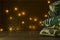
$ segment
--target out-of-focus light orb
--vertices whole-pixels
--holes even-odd
[[[39,21],[39,24],[42,24],[42,21]]]
[[[48,3],[51,3],[50,0],[48,0]]]
[[[29,25],[29,29],[36,29],[36,26],[34,25]]]
[[[18,16],[21,16],[21,13],[18,13]]]
[[[12,20],[12,16],[10,16],[10,20]]]
[[[18,9],[19,8],[15,7],[14,10],[17,11]]]
[[[19,31],[20,29],[21,28],[17,27],[16,30]]]
[[[22,25],[23,24],[26,22],[22,21]]]
[[[8,11],[10,10],[5,10],[6,13],[10,12]]]
[[[13,29],[11,26],[9,29],[10,32],[14,30]]]
[[[30,16],[29,20],[31,21],[32,19]]]
[[[32,27],[33,26],[29,25],[29,29],[32,29]]]
[[[25,15],[25,12],[22,12],[22,15]]]
[[[37,21],[39,19],[35,18],[34,17],[34,21]]]
[[[33,25],[32,28],[35,29],[36,29],[36,26]]]
[[[2,32],[3,30],[1,27],[0,31]]]
[[[46,15],[45,13],[44,17],[48,17],[47,13]]]

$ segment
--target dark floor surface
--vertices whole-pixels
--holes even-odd
[[[60,37],[53,37],[41,36],[39,35],[39,31],[23,31],[21,32],[14,32],[4,33],[0,33],[0,40],[60,40]]]

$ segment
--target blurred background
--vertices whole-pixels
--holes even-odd
[[[37,31],[35,30],[40,31],[42,27],[41,23],[42,25],[42,21],[48,18],[49,5],[55,1],[57,0],[0,0],[0,29],[1,33],[3,31],[27,31],[32,30]]]

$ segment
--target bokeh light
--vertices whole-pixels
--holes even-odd
[[[19,31],[20,29],[21,28],[17,27],[16,30]]]
[[[23,21],[20,23],[24,24],[26,22]]]
[[[34,17],[34,21],[37,21],[39,19],[35,18]]]
[[[0,30],[2,33],[3,29],[3,28],[1,28]]]
[[[11,28],[10,26],[9,31],[12,32],[13,30],[12,26]]]
[[[10,12],[8,11],[10,10],[5,10],[6,13]]]
[[[48,0],[48,3],[50,3],[50,0]]]
[[[29,20],[31,21],[32,19],[30,16]]]
[[[45,13],[44,17],[48,17],[47,13],[46,15]]]
[[[15,7],[14,10],[17,11],[18,9],[19,8]]]
[[[35,29],[36,29],[36,26],[33,25],[32,28]]]
[[[10,16],[10,20],[12,20],[12,16]]]
[[[21,16],[21,13],[18,13],[18,16]]]
[[[22,12],[22,15],[25,15],[25,12]]]
[[[29,25],[29,29],[32,29],[32,27],[33,26]]]
[[[42,24],[42,21],[39,21],[39,24]]]

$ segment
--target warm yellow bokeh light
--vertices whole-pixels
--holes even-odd
[[[47,13],[45,16],[44,14],[44,17],[48,17]]]
[[[9,29],[10,32],[14,30],[13,29],[11,26]]]
[[[31,16],[29,19],[30,20],[32,20]]]
[[[22,21],[22,25],[23,24],[26,22]]]
[[[33,26],[29,25],[29,29],[32,29],[32,27]]]
[[[14,10],[17,11],[18,9],[19,8],[15,7]]]
[[[33,25],[32,28],[35,29],[36,29],[36,26]]]
[[[1,27],[0,31],[2,32],[3,30]]]
[[[33,25],[29,25],[29,29],[36,29],[36,26]]]
[[[21,13],[18,13],[18,16],[21,16]]]
[[[22,15],[25,15],[25,12],[22,12]]]
[[[34,21],[37,21],[39,19],[35,18],[34,17]]]
[[[39,24],[42,24],[42,21],[39,21]]]
[[[18,26],[16,29],[18,32],[20,30]]]
[[[10,10],[5,10],[6,13],[10,12],[8,11]]]
[[[12,17],[10,15],[10,20],[12,20]]]
[[[50,0],[48,0],[48,3],[50,3]]]

